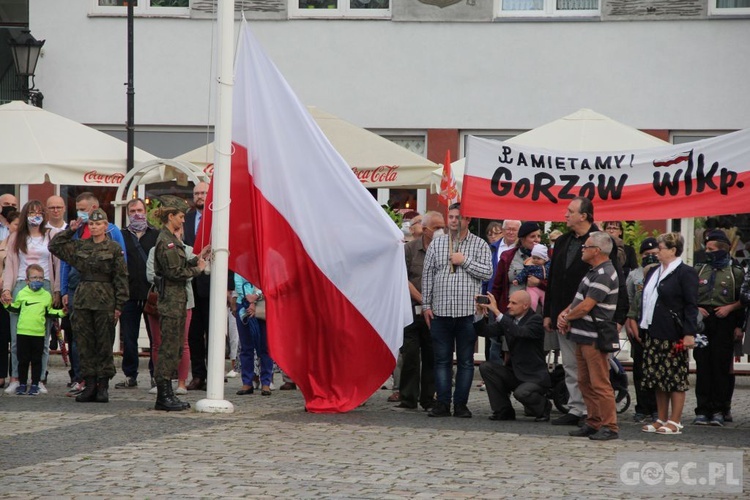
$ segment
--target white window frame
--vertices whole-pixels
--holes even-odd
[[[718,0],[708,0],[708,14],[711,16],[723,16],[746,15],[750,15],[750,7],[746,8],[720,8],[717,6]]]
[[[505,141],[515,137],[527,131],[527,130],[518,129],[500,130],[488,130],[469,129],[465,130],[461,130],[459,134],[459,157],[451,159],[454,161],[461,158],[465,158],[466,154],[466,144],[468,136],[474,136],[501,141]]]
[[[134,6],[134,15],[140,17],[155,17],[186,18],[190,18],[190,6],[186,7],[151,7],[150,0],[138,0],[138,5]],[[99,5],[99,0],[90,0],[90,16],[127,16],[127,7],[123,6],[103,6]]]
[[[496,17],[503,18],[519,18],[552,17],[573,17],[577,18],[586,17],[596,17],[601,15],[601,5],[603,0],[598,0],[598,7],[594,10],[558,10],[556,7],[556,0],[544,0],[544,8],[540,10],[503,10],[502,7],[503,0],[495,0],[495,7]]]
[[[288,13],[290,19],[318,18],[337,19],[345,18],[348,19],[391,19],[391,8],[394,0],[390,0],[388,9],[361,9],[351,8],[349,0],[338,0],[339,6],[334,9],[307,9],[299,7],[299,0],[288,0]]]

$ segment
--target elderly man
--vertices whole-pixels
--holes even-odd
[[[591,267],[580,283],[572,303],[557,316],[557,327],[560,332],[568,334],[571,341],[575,343],[575,352],[578,369],[578,383],[588,414],[584,425],[580,428],[570,432],[569,435],[577,437],[588,437],[593,440],[610,440],[618,438],[618,427],[614,393],[610,384],[608,354],[596,348],[596,340],[598,335],[596,322],[612,321],[617,307],[619,291],[619,274],[609,257],[614,245],[612,238],[606,233],[598,231],[590,234],[582,247],[582,260]]]
[[[509,351],[508,363],[504,365],[493,361],[488,361],[479,366],[479,370],[485,382],[492,413],[489,420],[515,420],[515,413],[509,397],[511,391],[520,403],[535,416],[535,422],[545,422],[550,419],[551,403],[546,397],[546,393],[550,386],[550,379],[543,348],[545,334],[541,317],[530,309],[531,299],[527,291],[521,290],[510,295],[506,314],[501,313],[493,295],[488,293],[489,304],[478,304],[478,308],[484,312],[491,311],[497,318],[496,322],[488,325],[482,321],[475,323],[479,335],[494,337],[504,336],[507,342]]]

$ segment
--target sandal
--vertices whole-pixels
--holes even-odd
[[[661,427],[657,429],[656,433],[666,435],[677,435],[682,433],[683,425],[679,423],[674,421],[668,420],[666,424]],[[674,427],[674,430],[671,428]]]
[[[646,425],[641,428],[642,432],[651,433],[655,433],[660,429],[668,423],[657,418],[657,420],[656,421],[650,424]]]

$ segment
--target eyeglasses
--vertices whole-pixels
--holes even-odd
[[[28,214],[30,216],[34,216],[43,215],[43,212],[39,211],[29,211]]]
[[[65,207],[63,206],[48,206],[47,209],[48,210],[56,211],[60,210],[64,210]]]
[[[586,244],[580,246],[584,250],[592,248],[600,248],[600,247],[592,245],[584,245]]]
[[[622,229],[618,226],[608,226],[607,225],[606,230],[620,230]]]

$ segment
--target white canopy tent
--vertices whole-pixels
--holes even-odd
[[[430,184],[431,173],[438,165],[374,133],[350,123],[310,105],[308,110],[324,134],[358,177],[366,188],[427,188]],[[175,158],[188,161],[210,173],[213,166],[214,151],[212,142]]]
[[[60,185],[118,185],[126,173],[127,146],[125,142],[102,132],[69,119],[19,101],[14,101],[0,107],[0,169],[4,183],[25,185],[49,182]],[[136,163],[157,159],[152,155],[136,147],[134,157]]]

